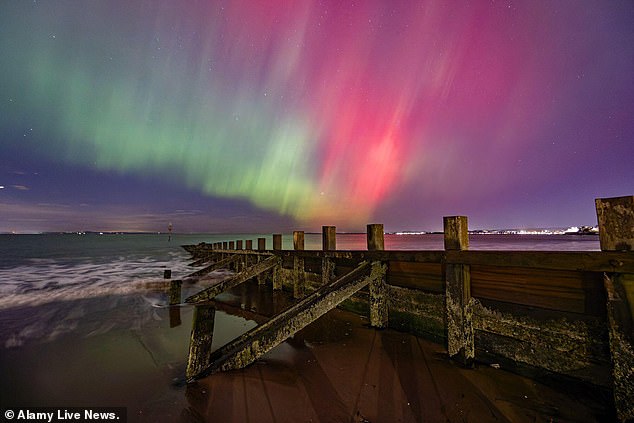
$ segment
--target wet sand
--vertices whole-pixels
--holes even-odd
[[[216,374],[189,385],[183,383],[193,308],[189,307],[174,309],[152,307],[152,298],[165,302],[166,295],[153,293],[150,297],[131,296],[94,298],[0,311],[0,407],[33,406],[122,406],[128,408],[128,421],[151,422],[270,422],[322,421],[421,422],[463,422],[606,421],[606,405],[588,398],[580,398],[499,369],[483,365],[474,370],[463,370],[448,361],[443,346],[410,335],[390,330],[377,331],[367,326],[366,318],[335,309],[246,369]],[[216,315],[214,347],[218,347],[289,303],[288,295],[249,283],[221,296]],[[187,291],[199,288],[184,286]]]

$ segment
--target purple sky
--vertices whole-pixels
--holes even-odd
[[[468,215],[471,229],[561,227],[596,224],[594,198],[634,194],[634,3],[630,1],[343,1],[133,1],[6,2],[0,14],[0,54],[4,76],[0,80],[0,232],[74,231],[79,230],[165,231],[171,221],[176,232],[270,232],[319,229],[323,225],[336,225],[340,230],[363,231],[366,223],[384,223],[386,230],[440,230],[444,215]]]

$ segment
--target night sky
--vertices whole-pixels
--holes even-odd
[[[593,198],[634,194],[634,1],[513,1],[337,0],[137,1],[1,1],[0,7],[0,232],[72,231],[77,230],[165,231],[171,221],[175,232],[264,232],[319,229],[323,225],[337,225],[339,230],[364,231],[366,223],[384,223],[387,230],[440,230],[443,215],[467,215],[472,229],[558,227],[596,224]]]

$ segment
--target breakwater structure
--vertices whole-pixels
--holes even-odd
[[[612,394],[616,417],[623,422],[634,418],[634,196],[596,199],[595,203],[598,221],[601,251],[566,252],[544,251],[469,251],[468,246],[468,222],[465,216],[444,217],[444,251],[392,251],[384,249],[383,224],[367,224],[367,250],[336,250],[336,227],[322,227],[322,250],[304,250],[304,231],[293,232],[293,250],[282,250],[282,234],[274,234],[272,249],[267,249],[265,238],[258,238],[255,250],[252,240],[235,240],[184,246],[198,265],[208,265],[187,277],[192,280],[218,269],[231,269],[233,274],[184,300],[195,307],[186,376],[189,382],[219,371],[240,368],[248,365],[333,308],[339,307],[368,315],[371,326],[378,329],[388,327],[444,343],[449,356],[463,367],[472,367],[474,362],[499,363],[505,368],[534,377],[572,383]],[[214,296],[255,277],[262,284],[270,284],[272,289],[292,292],[295,304],[220,348],[212,351]],[[181,280],[174,280],[169,301],[174,304],[180,301]]]

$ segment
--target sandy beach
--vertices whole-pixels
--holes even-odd
[[[337,421],[407,422],[426,421],[602,421],[606,411],[600,400],[576,397],[496,368],[481,366],[474,370],[462,370],[447,360],[443,346],[397,331],[370,329],[366,318],[338,309],[317,321],[246,369],[216,374],[189,385],[184,380],[193,308],[155,307],[142,295],[127,295],[53,303],[36,307],[8,309],[0,312],[2,353],[0,357],[1,407],[94,407],[98,406],[127,407],[128,421],[150,422]],[[272,293],[269,288],[248,283],[220,296],[216,315],[214,349],[288,304],[287,293]],[[166,294],[154,292],[154,300]]]

